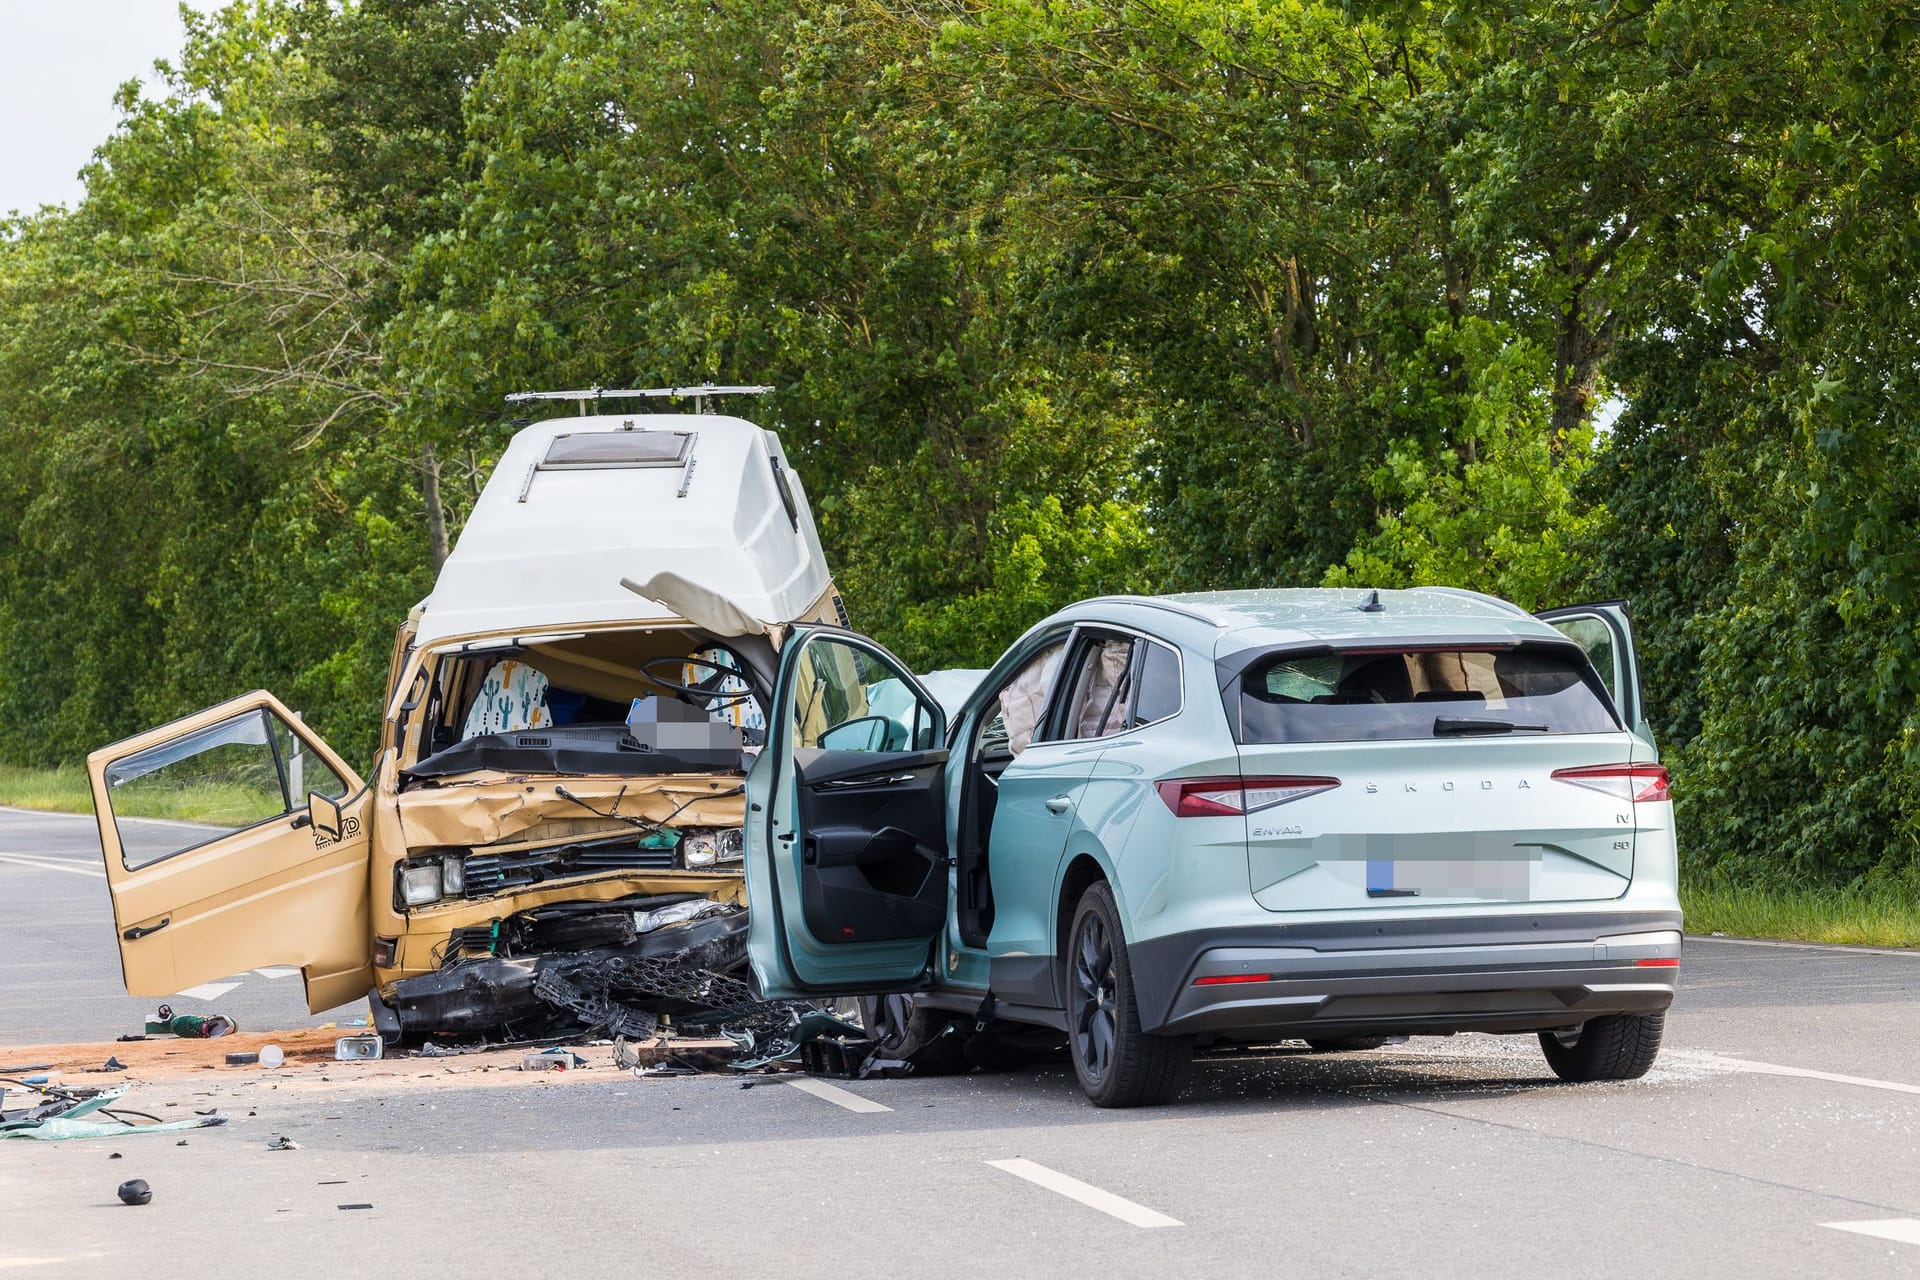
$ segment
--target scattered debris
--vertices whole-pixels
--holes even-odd
[[[285,1062],[285,1052],[277,1045],[269,1044],[262,1047],[258,1054],[258,1061],[262,1069],[271,1070],[280,1068]]]
[[[0,1107],[0,1138],[21,1138],[47,1140],[179,1131],[225,1124],[224,1118],[212,1117],[163,1123],[148,1113],[113,1108],[109,1105],[128,1092],[125,1084],[105,1089],[76,1089],[47,1085],[33,1090],[40,1100],[26,1107],[9,1110]],[[84,1118],[96,1115],[106,1118],[102,1121]]]
[[[370,1203],[353,1203],[351,1204],[342,1204],[337,1207],[341,1210],[371,1210],[374,1206]]]
[[[142,1042],[148,1040],[150,1037],[144,1034],[124,1034],[115,1038],[117,1043]]]
[[[187,1014],[175,1015],[169,1005],[161,1004],[156,1012],[156,1017],[145,1022],[144,1029],[147,1036],[171,1035],[181,1038],[212,1038],[228,1035],[238,1030],[238,1025],[231,1017],[221,1014],[203,1016]]]
[[[113,1152],[107,1157],[111,1160],[117,1160],[123,1158],[122,1154],[118,1152]]]
[[[376,1060],[384,1057],[384,1038],[377,1034],[363,1034],[343,1037],[335,1042],[335,1059],[341,1061]]]
[[[256,1052],[237,1052],[224,1055],[226,1065],[231,1066],[253,1065],[260,1061],[260,1054]]]
[[[556,1046],[538,1052],[524,1055],[520,1067],[521,1071],[545,1071],[573,1069],[588,1066],[586,1059],[564,1048]]]
[[[152,1198],[150,1185],[144,1179],[134,1179],[123,1182],[117,1189],[118,1198],[125,1204],[135,1206],[149,1204]]]
[[[299,1144],[287,1137],[279,1136],[271,1140],[267,1145],[266,1149],[270,1151],[288,1151],[301,1149]]]
[[[119,1072],[127,1070],[127,1066],[119,1061],[117,1056],[110,1056],[101,1067],[88,1069],[89,1073],[104,1073]]]

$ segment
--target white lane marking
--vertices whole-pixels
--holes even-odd
[[[1685,935],[1685,943],[1727,944],[1817,951],[1859,955],[1886,956],[1897,956],[1920,959],[1920,948],[1911,949],[1880,947],[1864,944],[1826,944],[1781,940],[1693,934],[1689,933]]]
[[[105,871],[63,860],[33,858],[10,854],[0,854],[0,861],[33,869],[60,871],[105,879]]]
[[[892,1108],[848,1091],[815,1079],[804,1078],[789,1080],[785,1082],[799,1090],[853,1112],[862,1113],[891,1112]]]
[[[1920,1220],[1908,1218],[1902,1219],[1833,1222],[1818,1224],[1826,1228],[1860,1234],[1908,1244],[1920,1245]]]
[[[990,1166],[1001,1170],[1140,1228],[1178,1227],[1184,1224],[1178,1220],[1024,1158],[987,1161]]]
[[[299,969],[294,967],[271,967],[252,970],[255,975],[270,979],[280,979],[292,976],[299,973]]]
[[[1897,1092],[1920,1095],[1920,1085],[1875,1079],[1761,1062],[1726,1056],[1710,1051],[1679,1051],[1676,1056],[1702,1060],[1748,1073],[1812,1079]]]
[[[241,986],[239,982],[217,982],[203,984],[177,992],[173,999],[186,998],[210,1002]]]

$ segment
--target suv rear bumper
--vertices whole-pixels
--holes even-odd
[[[1661,1012],[1674,1000],[1681,946],[1680,913],[1640,911],[1321,923],[1195,932],[1136,942],[1128,947],[1143,1028],[1160,1034],[1213,1033],[1231,1037],[1335,1039],[1370,1034],[1432,1034],[1466,1030],[1513,1032],[1571,1027],[1599,1015]]]

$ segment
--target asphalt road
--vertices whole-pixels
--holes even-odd
[[[124,989],[97,828],[92,817],[0,808],[0,1045],[113,1039],[121,1034],[138,1033],[158,1002],[128,996]],[[310,1016],[297,970],[274,969],[231,975],[169,998],[175,1013],[226,1013],[247,1028],[276,1029],[365,1016],[364,1003]]]
[[[598,1066],[565,1083],[541,1076],[460,1074],[459,1061],[396,1060],[382,1077],[213,1071],[200,1080],[140,1087],[138,1104],[169,1118],[217,1104],[237,1123],[188,1135],[0,1145],[0,1273],[34,1276],[227,1276],[666,1274],[676,1276],[1513,1276],[1920,1276],[1920,954],[1690,939],[1663,1058],[1644,1081],[1576,1087],[1555,1083],[1531,1039],[1464,1036],[1348,1055],[1280,1054],[1202,1064],[1192,1097],[1169,1108],[1120,1113],[1092,1109],[1061,1067],[957,1078],[825,1083],[787,1077],[635,1079]],[[23,980],[110,985],[110,939],[45,956],[17,944],[11,914],[0,928],[0,989],[12,1028],[25,1011]],[[154,1185],[151,1206],[121,1207],[112,1189],[129,1176]],[[285,1133],[300,1149],[267,1151]]]

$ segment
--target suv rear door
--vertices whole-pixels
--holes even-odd
[[[944,778],[947,759],[945,713],[898,659],[864,635],[825,626],[800,628],[783,645],[765,748],[747,779],[746,869],[750,904],[749,951],[756,982],[765,998],[912,990],[927,983],[935,943],[948,925],[949,839]]]
[[[258,691],[103,748],[89,756],[88,765],[127,990],[133,995],[161,997],[250,968],[287,964],[301,967],[314,1013],[365,995],[370,987],[368,884],[371,829],[369,790],[347,765],[271,694]]]

